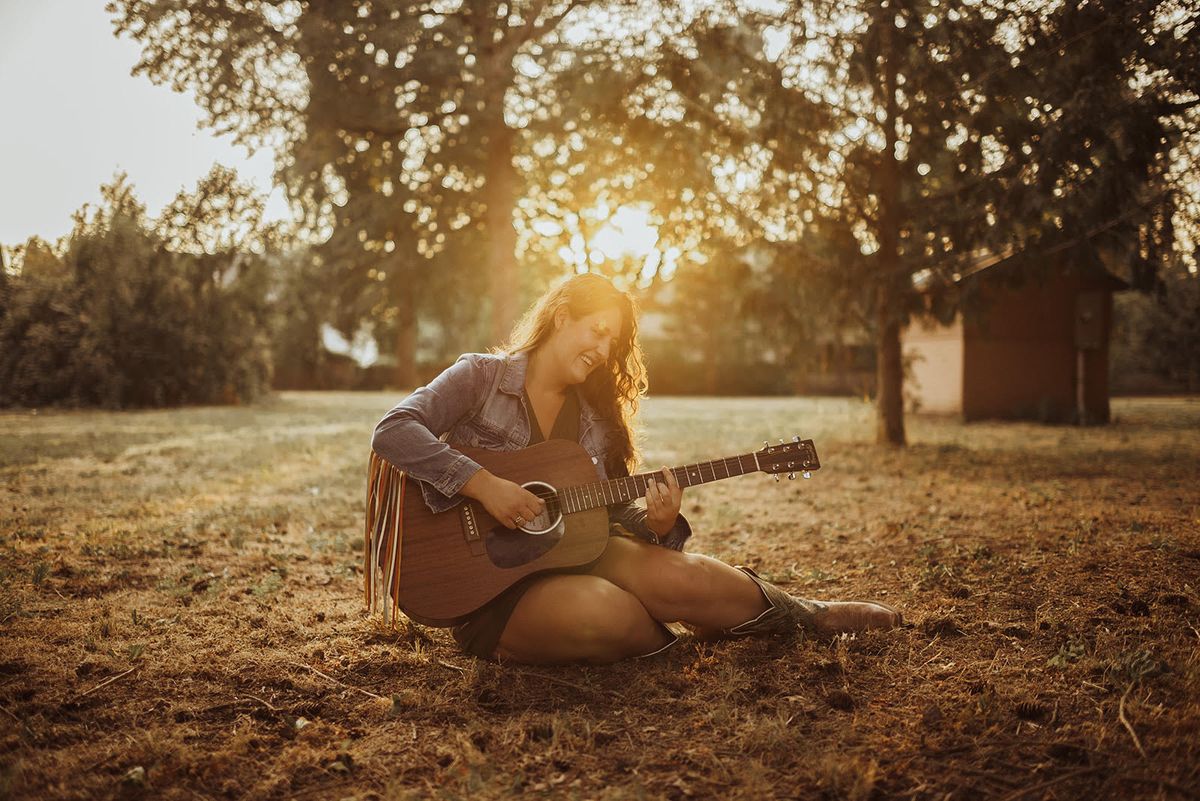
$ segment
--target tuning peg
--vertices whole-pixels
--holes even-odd
[[[764,450],[768,448],[769,448],[769,443],[768,439],[763,441],[763,446]]]
[[[800,436],[796,435],[797,436],[794,436],[792,441],[798,444],[801,440]]]
[[[793,472],[789,472],[788,476],[789,480],[795,480],[796,476],[797,475]]]
[[[782,438],[780,438],[779,441],[780,445],[785,444],[785,440]]]
[[[804,470],[801,474],[804,479],[811,479],[811,472],[808,470]]]
[[[774,480],[778,483],[781,479],[781,475],[777,474],[774,475]]]

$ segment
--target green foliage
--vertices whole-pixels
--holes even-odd
[[[250,400],[268,388],[270,373],[268,292],[270,275],[264,258],[249,251],[264,245],[247,234],[226,242],[219,239],[238,225],[257,231],[259,220],[243,211],[211,213],[214,202],[231,210],[246,201],[250,190],[236,184],[230,171],[217,168],[199,184],[195,195],[181,194],[157,225],[151,223],[123,177],[102,189],[102,206],[78,213],[74,230],[59,252],[35,240],[22,248],[20,270],[9,278],[0,325],[0,405],[93,405],[116,408]]]
[[[1114,309],[1116,322],[1111,359],[1112,381],[1115,387],[1131,391],[1164,390],[1193,392],[1200,391],[1200,276],[1180,269],[1163,277],[1157,291],[1146,293],[1122,293],[1115,298]]]
[[[831,287],[813,271],[803,273],[792,264],[780,265],[795,255],[786,248],[764,246],[730,247],[713,255],[706,263],[682,270],[667,284],[657,286],[645,308],[663,317],[663,326],[644,335],[653,391],[662,393],[741,394],[774,395],[804,391],[810,375],[835,372],[827,357],[847,351],[839,341],[841,316],[831,305]]]
[[[144,49],[136,71],[157,82],[193,91],[211,125],[249,144],[272,143],[280,153],[278,176],[305,215],[301,227],[335,292],[331,296],[340,328],[348,334],[367,322],[385,354],[395,354],[400,384],[410,381],[421,344],[417,325],[431,321],[454,333],[464,305],[455,290],[470,289],[472,322],[492,316],[503,334],[516,315],[517,276],[513,216],[525,179],[513,160],[530,142],[520,132],[538,112],[550,110],[548,98],[520,73],[541,72],[563,51],[555,30],[595,0],[507,3],[418,4],[391,0],[337,3],[261,3],[256,0],[227,0],[187,5],[161,0],[113,0],[108,6],[118,33],[131,35]]]
[[[1012,253],[1015,279],[1037,279],[1104,256],[1136,284],[1162,271],[1174,246],[1178,199],[1187,192],[1181,170],[1194,168],[1197,72],[1193,17],[1176,4],[1158,1],[1068,3],[1040,7],[1006,2],[947,6],[924,0],[858,0],[836,6],[802,1],[757,14],[718,2],[689,12],[669,12],[633,47],[636,57],[591,54],[562,77],[597,113],[586,155],[601,166],[584,168],[556,193],[605,197],[611,206],[650,198],[663,216],[662,236],[710,256],[755,242],[787,256],[768,261],[777,292],[756,301],[759,281],[731,280],[714,289],[758,328],[794,331],[800,356],[813,333],[795,320],[821,320],[829,330],[850,323],[876,333],[880,354],[895,344],[896,326],[927,310],[948,317],[960,302],[958,276],[969,271],[982,253]],[[888,398],[900,398],[901,362],[882,360]],[[704,258],[685,270],[709,273]],[[681,300],[684,315],[693,310],[690,296]],[[900,409],[880,403],[885,418]],[[914,286],[913,275],[923,275],[923,291]]]
[[[307,250],[280,262],[277,269],[274,299],[275,325],[272,338],[272,359],[274,367],[274,387],[282,388],[324,389],[328,387],[323,383],[329,356],[322,343],[322,326],[333,318],[333,303],[321,265]]]
[[[259,597],[268,596],[278,591],[283,585],[283,579],[278,572],[272,572],[267,574],[257,583],[251,588],[254,596]]]
[[[408,368],[487,341],[481,320],[511,316],[515,295],[531,296],[564,267],[563,247],[582,265],[602,219],[586,219],[587,207],[637,204],[650,209],[666,256],[658,264],[604,263],[600,268],[629,283],[695,272],[695,287],[708,281],[710,261],[755,243],[776,252],[764,277],[700,287],[739,312],[722,320],[751,319],[757,341],[790,332],[792,341],[767,343],[798,371],[847,326],[875,333],[889,399],[901,397],[898,326],[915,313],[952,314],[960,300],[956,280],[983,252],[1013,252],[1029,278],[1106,252],[1140,283],[1161,268],[1174,243],[1179,164],[1195,153],[1196,42],[1186,6],[1167,0],[1101,0],[1038,5],[1009,0],[948,6],[931,0],[799,0],[756,11],[743,4],[569,0],[426,4],[375,2],[281,4],[242,0],[189,4],[156,0],[113,0],[114,27],[143,46],[137,72],[195,94],[211,125],[250,144],[277,144],[281,179],[305,215],[301,228],[316,244],[303,280],[329,289],[327,310],[302,292],[288,299],[287,361],[315,365],[317,318],[326,315],[347,335],[366,322],[386,353]],[[732,363],[739,347],[712,335],[705,362]],[[680,333],[700,315],[680,291]],[[933,293],[917,292],[911,278],[920,272]]]
[[[1082,641],[1071,637],[1059,647],[1058,651],[1047,660],[1047,666],[1061,668],[1066,668],[1086,655],[1087,651],[1086,644]]]

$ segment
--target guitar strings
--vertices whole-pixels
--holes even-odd
[[[730,468],[732,462],[738,469],[737,475],[746,473],[746,469],[742,461],[742,455],[685,466],[672,469],[683,486],[692,486],[691,477],[700,477],[702,483],[719,478],[716,471],[718,463],[724,468],[725,477],[731,477],[735,474]],[[540,491],[532,493],[546,503],[546,513],[553,518],[559,516],[568,501],[564,493],[570,490],[574,491],[591,506],[590,501],[595,498],[604,499],[604,482],[596,484],[575,486],[561,490]],[[626,482],[631,483],[636,495],[640,495],[645,492],[645,487],[658,473],[646,473],[623,477],[619,481],[621,486],[627,493],[631,489]],[[707,466],[714,479],[704,479],[702,469]],[[617,480],[610,480],[607,484],[616,484]]]
[[[602,483],[594,485],[581,485],[563,490],[533,492],[534,495],[546,503],[547,512],[552,518],[559,515],[567,501],[563,493],[569,490],[575,490],[582,498],[597,497],[603,497]],[[632,482],[634,487],[637,488],[639,479],[644,487],[645,479],[642,475],[625,477],[622,481]]]

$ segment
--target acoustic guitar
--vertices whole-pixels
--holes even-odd
[[[549,570],[585,565],[601,557],[610,533],[606,506],[644,497],[648,483],[662,473],[649,473],[598,481],[597,469],[581,445],[567,440],[549,440],[521,450],[500,452],[464,447],[456,448],[494,474],[521,485],[545,501],[545,512],[515,530],[498,523],[476,500],[466,499],[443,513],[430,512],[417,486],[408,486],[403,473],[373,453],[368,487],[365,572],[367,601],[373,610],[379,602],[377,581],[389,597],[385,602],[393,614],[400,609],[411,619],[430,626],[454,626],[524,577]],[[813,442],[796,437],[751,453],[671,468],[681,487],[689,487],[754,472],[807,478],[821,466]]]

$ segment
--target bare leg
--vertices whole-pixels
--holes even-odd
[[[671,637],[649,613],[636,597],[607,580],[595,575],[550,575],[534,583],[519,601],[502,634],[496,653],[497,657],[527,664],[558,664],[576,662],[606,663],[653,652],[670,642]]]
[[[592,572],[634,595],[654,619],[666,622],[682,621],[700,629],[727,629],[754,618],[768,608],[764,596],[752,579],[741,571],[713,558],[698,554],[681,552],[622,537],[610,537],[607,549]]]
[[[727,634],[729,630],[754,620],[768,609],[765,591],[743,571],[707,556],[670,550],[631,539],[614,537],[593,571],[635,596],[654,619],[666,622],[682,621],[695,629],[702,639]],[[790,598],[782,590],[772,587],[778,600],[803,607],[803,624],[811,633],[824,636],[875,629],[887,629],[899,624],[902,617],[896,611],[877,604],[854,602],[805,602]]]

